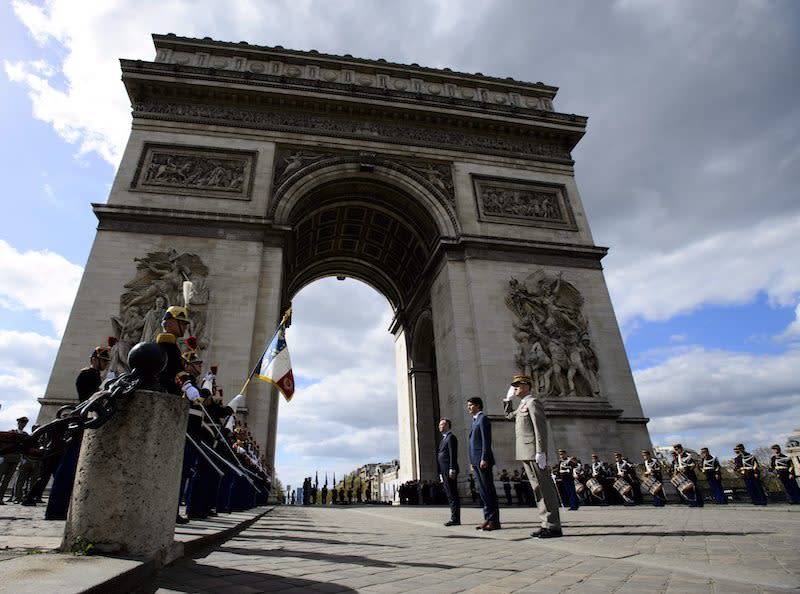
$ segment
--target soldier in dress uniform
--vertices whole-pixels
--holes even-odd
[[[758,505],[767,506],[767,499],[761,481],[761,467],[756,457],[745,450],[743,444],[737,444],[733,450],[736,455],[734,459],[734,471],[741,475],[750,498],[753,505]]]
[[[783,485],[787,495],[787,501],[791,504],[796,504],[800,503],[800,488],[797,483],[795,471],[791,457],[782,453],[781,448],[777,443],[770,446],[774,453],[771,457],[770,462],[770,470],[777,475]]]
[[[631,505],[636,505],[641,504],[643,500],[641,493],[640,482],[633,465],[620,453],[615,453],[615,466],[616,476],[625,480],[631,486],[630,501],[624,494],[620,493],[623,498],[624,503]]]
[[[166,356],[167,362],[159,377],[159,382],[165,391],[178,395],[182,393],[181,389],[176,383],[176,376],[184,370],[184,362],[181,351],[177,343],[178,339],[183,337],[190,325],[189,313],[187,308],[179,306],[170,306],[164,313],[162,324],[163,332],[157,335],[156,342]]]
[[[178,339],[184,336],[190,325],[189,313],[187,308],[179,306],[170,306],[165,312],[162,319],[162,333],[158,334],[155,340],[165,357],[166,363],[159,376],[159,383],[165,391],[178,395],[182,394],[182,390],[176,383],[176,378],[184,369],[184,361],[177,343]],[[191,468],[194,461],[194,450],[187,440],[184,450],[184,457],[180,491],[182,500],[184,493],[184,488],[190,477]],[[175,521],[180,524],[185,524],[189,520],[178,513]]]
[[[660,461],[652,457],[651,453],[647,450],[642,450],[643,466],[643,473],[646,480],[651,479],[657,481],[662,485],[660,489],[650,490],[653,500],[653,505],[657,507],[661,507],[665,506],[666,502],[663,489],[663,481],[662,466]]]
[[[699,450],[701,455],[700,462],[700,469],[703,473],[707,481],[712,492],[715,504],[727,504],[727,499],[724,494],[721,477],[721,467],[717,458],[711,455],[708,448],[703,447]]]
[[[685,451],[680,443],[673,445],[673,455],[674,453],[673,468],[674,472],[681,475],[693,483],[693,496],[691,499],[688,495],[681,491],[678,492],[688,503],[690,507],[703,507],[703,496],[699,486],[695,471],[697,464],[691,454]]]
[[[600,489],[591,490],[592,497],[598,500],[599,503],[602,507],[608,505],[606,493],[606,483],[608,479],[608,470],[604,462],[601,461],[596,453],[591,454],[590,474],[590,478],[595,479],[600,488]]]
[[[576,465],[568,456],[566,450],[560,449],[558,451],[559,458],[558,465],[558,477],[561,481],[565,493],[567,497],[564,503],[568,503],[570,510],[574,511],[579,509],[579,502],[574,483],[574,470]]]
[[[75,383],[78,396],[79,402],[83,402],[87,400],[100,388],[102,381],[102,372],[108,368],[111,358],[110,348],[107,346],[98,346],[92,352],[90,356],[90,365],[79,372]]]
[[[584,505],[589,502],[589,495],[586,483],[589,475],[587,471],[588,465],[584,465],[577,457],[573,456],[571,458],[573,465],[573,477],[576,491],[579,500],[579,504]]]
[[[0,505],[5,505],[5,493],[19,463],[22,455],[18,453],[8,453],[0,457]],[[16,419],[17,428],[11,430],[12,433],[28,435],[24,429],[29,421],[28,417],[23,416]]]

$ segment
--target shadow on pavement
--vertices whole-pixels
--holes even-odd
[[[158,573],[149,583],[135,590],[133,594],[152,594],[161,589],[177,592],[191,593],[212,592],[221,594],[239,592],[245,588],[265,592],[279,591],[284,592],[312,592],[317,591],[351,593],[358,592],[354,589],[332,582],[324,582],[295,577],[286,577],[268,573],[246,571],[237,569],[208,566],[189,560],[167,568]]]
[[[226,546],[220,546],[215,550],[224,553],[229,553],[250,556],[300,558],[318,561],[356,565],[367,567],[394,568],[403,566],[412,567],[421,567],[435,569],[452,569],[457,567],[449,564],[427,563],[419,563],[408,561],[389,562],[376,560],[358,555],[341,555],[280,549],[254,549]]]
[[[299,537],[284,535],[280,535],[276,537],[281,541],[304,542],[321,544],[359,546],[385,547],[394,548],[405,548],[397,545],[362,542],[353,542],[331,539]],[[257,535],[241,534],[235,537],[235,540],[243,539],[254,540],[263,540],[268,537]]]

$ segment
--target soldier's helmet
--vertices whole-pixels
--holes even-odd
[[[192,350],[187,351],[181,354],[185,364],[203,363],[202,358],[198,355],[196,351]]]
[[[170,306],[165,312],[163,316],[163,320],[175,319],[189,324],[190,323],[189,313],[187,307],[177,306]]]
[[[102,360],[111,361],[110,347],[106,346],[97,346],[93,351],[91,356]]]

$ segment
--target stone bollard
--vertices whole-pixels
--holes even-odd
[[[96,552],[153,560],[159,565],[168,560],[173,542],[189,404],[185,398],[163,392],[138,390],[131,397],[120,399],[115,415],[100,428],[86,430],[83,435],[78,466],[61,549],[66,552],[84,548],[91,544]]]

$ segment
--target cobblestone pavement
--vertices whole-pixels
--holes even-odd
[[[7,503],[0,507],[0,561],[19,556],[39,553],[52,550],[60,546],[64,530],[64,521],[44,521],[45,506],[41,505],[30,507]]]
[[[656,592],[775,592],[800,591],[800,509],[778,505],[762,508],[743,505],[694,509],[676,505],[665,508],[583,508],[576,512],[563,511],[565,538],[539,541],[528,536],[534,525],[535,509],[526,508],[501,509],[502,531],[487,533],[475,531],[481,513],[475,508],[464,509],[463,526],[444,528],[448,510],[440,507],[388,507],[302,508],[278,507],[236,537],[193,558],[181,560],[158,574],[156,581],[141,592],[414,592],[587,592],[647,593]]]

